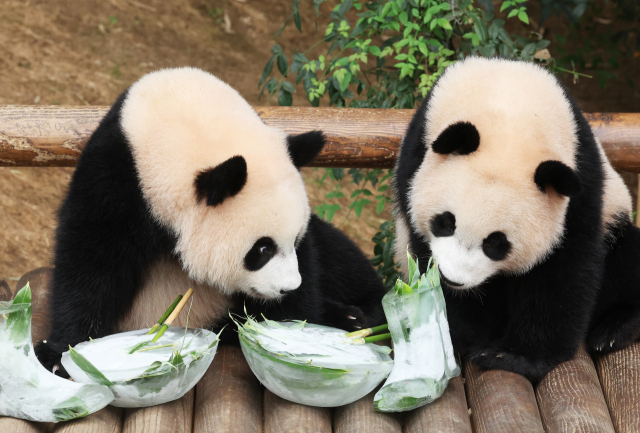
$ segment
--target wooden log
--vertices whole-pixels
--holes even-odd
[[[604,394],[615,429],[617,433],[637,433],[640,429],[640,340],[626,349],[596,357],[597,369]]]
[[[332,433],[332,425],[331,412],[329,408],[323,408],[307,406],[295,403],[285,400],[265,389],[264,398],[264,433],[279,433],[283,432],[298,433]]]
[[[34,345],[47,338],[49,331],[49,302],[50,286],[53,269],[44,267],[33,270],[27,273],[20,278],[16,287],[16,292],[25,286],[29,281],[32,295],[32,340]]]
[[[373,399],[377,389],[366,396],[350,404],[333,409],[334,421],[334,433],[401,433],[401,427],[400,416],[397,414],[376,412],[373,408]]]
[[[232,346],[224,346],[219,348],[211,366],[196,386],[194,416],[194,432],[241,433],[262,433],[262,388],[247,364],[240,348]]]
[[[614,433],[614,429],[602,391],[594,364],[585,349],[581,347],[573,359],[559,365],[546,375],[536,388],[536,394],[545,431],[549,433],[573,432],[578,433]]]
[[[53,425],[49,431],[52,433],[118,433],[122,432],[123,409],[111,406],[108,406],[99,411],[86,417],[67,422],[61,422]]]
[[[9,417],[4,417],[0,416],[0,432],[5,433],[48,433],[51,423],[40,423],[22,420]]]
[[[9,285],[8,284],[5,280],[0,279],[0,301],[10,301],[13,297],[12,292]]]
[[[517,374],[500,370],[482,371],[470,362],[466,361],[464,367],[464,373],[467,395],[471,412],[471,419],[476,433],[544,433],[532,384],[525,378]]]
[[[464,388],[463,378],[459,376],[450,381],[447,388],[441,397],[432,403],[421,407],[415,410],[405,413],[404,420],[404,433],[471,433],[472,431],[467,403]]]
[[[293,134],[321,128],[327,135],[328,143],[324,150],[310,165],[330,167],[372,167],[389,168],[393,166],[402,136],[415,110],[324,108],[299,107],[255,107],[266,124],[278,127]],[[107,107],[12,106],[11,106],[0,106],[0,166],[73,166],[93,131],[107,111]],[[640,113],[587,113],[586,115],[616,169],[633,172],[640,172]]]
[[[191,433],[193,424],[194,390],[192,389],[180,399],[160,405],[142,408],[127,408],[124,412],[124,418],[123,433]]]

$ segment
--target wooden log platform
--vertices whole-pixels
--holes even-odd
[[[395,161],[402,136],[413,114],[412,110],[288,107],[254,107],[266,124],[280,128],[291,134],[320,129],[326,133],[328,142],[323,151],[310,165],[324,167],[392,168]],[[0,106],[0,166],[74,166],[82,150],[101,119],[106,114],[108,107],[14,106]],[[640,173],[640,113],[587,113],[586,116],[615,168],[623,171]]]
[[[535,387],[522,376],[502,371],[481,371],[471,363],[464,362],[463,375],[452,380],[442,397],[431,404],[407,413],[389,414],[374,412],[372,402],[375,391],[351,404],[333,409],[309,407],[284,400],[262,387],[251,371],[238,347],[226,346],[220,348],[211,367],[195,388],[179,400],[155,407],[124,410],[110,406],[85,418],[66,423],[35,423],[0,416],[0,432],[49,433],[106,433],[143,432],[164,433],[175,432],[268,433],[285,432],[308,433],[471,433],[543,433],[569,432],[588,433],[636,433],[640,431],[640,341],[627,349],[593,359],[582,347],[575,358],[558,366]],[[24,275],[17,286],[30,283],[34,301],[45,306],[48,298],[51,268],[39,268]],[[33,327],[47,328],[47,316],[42,314],[34,316]]]

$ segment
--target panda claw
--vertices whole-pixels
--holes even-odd
[[[350,315],[348,315],[347,318],[353,320],[357,320],[356,317],[354,317]]]
[[[612,339],[610,343],[610,347],[613,347],[614,342],[615,344],[615,339]]]

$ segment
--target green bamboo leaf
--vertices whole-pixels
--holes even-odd
[[[288,69],[288,62],[287,58],[283,53],[279,54],[277,60],[277,64],[278,68],[282,75],[286,77]]]
[[[113,383],[109,381],[103,373],[99,371],[96,367],[83,356],[69,345],[69,350],[70,356],[73,362],[89,376],[96,380],[99,384],[109,386],[113,386]]]
[[[278,102],[280,106],[291,106],[292,104],[292,94],[284,89],[281,88],[278,94]]]

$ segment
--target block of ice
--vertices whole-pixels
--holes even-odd
[[[268,320],[257,322],[249,318],[244,325],[238,324],[239,336],[242,349],[249,366],[262,384],[275,394],[289,401],[319,407],[334,407],[344,405],[359,399],[373,390],[390,373],[393,362],[389,356],[390,348],[371,344],[355,345],[350,343],[343,330],[300,322],[276,322]]]
[[[66,380],[54,375],[43,367],[35,356],[31,338],[31,292],[28,284],[16,294],[14,301],[0,303],[0,415],[40,422],[52,422],[65,421],[85,416],[101,409],[113,400],[113,395],[107,386],[93,384],[85,385]]]
[[[398,283],[395,289],[386,294],[382,301],[393,343],[395,364],[386,382],[374,397],[374,408],[379,411],[392,412],[408,411],[429,403],[441,396],[450,379],[460,374],[460,370],[455,360],[447,321],[445,302],[436,265],[430,266],[427,274],[420,277],[417,265],[410,256],[410,284]]]
[[[164,403],[180,398],[196,385],[211,364],[217,351],[218,341],[216,334],[202,329],[189,329],[169,327],[162,337],[154,343],[150,342],[153,335],[146,335],[147,329],[116,334],[79,344],[73,349],[81,355],[80,360],[69,351],[62,355],[62,364],[73,379],[81,383],[104,383],[108,385],[115,397],[111,405],[121,407],[145,407]],[[98,374],[89,374],[91,366],[98,370]],[[87,369],[85,360],[91,365]]]

